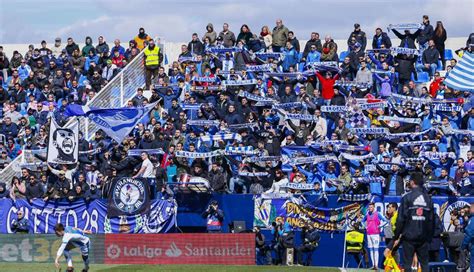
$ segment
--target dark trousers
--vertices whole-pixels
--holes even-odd
[[[152,77],[155,78],[158,76],[158,72],[159,72],[158,68],[152,69],[146,68],[145,71],[145,81],[146,89],[148,90],[150,89],[151,81]]]
[[[404,267],[406,272],[411,271],[411,267],[413,260],[415,252],[417,254],[418,261],[421,266],[422,272],[429,272],[429,244],[430,243],[426,242],[403,241],[402,242]]]
[[[310,266],[312,262],[312,256],[315,249],[315,247],[311,245],[302,245],[296,248],[297,258],[298,264],[306,266]],[[306,260],[303,261],[305,253],[307,256]]]

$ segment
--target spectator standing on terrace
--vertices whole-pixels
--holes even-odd
[[[152,40],[149,40],[149,44],[145,50],[144,52],[145,62],[145,73],[146,89],[149,90],[150,88],[152,77],[154,78],[158,76],[159,68],[163,60],[163,56],[160,48],[156,45],[155,44],[154,40],[150,39]]]
[[[446,68],[445,51],[445,42],[447,38],[447,33],[441,21],[438,21],[432,37],[433,40],[435,44],[435,47],[438,51],[439,52],[442,64],[443,70]]]
[[[322,51],[321,61],[336,61],[338,60],[337,51],[337,45],[331,37],[332,36],[327,35],[325,38],[325,42],[323,46]]]
[[[203,55],[204,51],[204,47],[203,43],[199,40],[197,32],[192,34],[192,39],[188,44],[188,51],[191,52],[192,55]]]
[[[288,41],[292,44],[298,54],[300,51],[300,44],[293,31],[289,31],[288,34]]]
[[[73,38],[69,37],[67,40],[67,44],[65,48],[67,52],[68,56],[71,56],[75,49],[79,50],[79,46],[74,42]]]
[[[282,52],[288,40],[288,33],[289,31],[287,27],[283,25],[282,19],[277,19],[276,21],[276,25],[273,29],[272,34],[272,39],[273,43],[272,44],[272,48],[273,52]]]
[[[239,35],[237,37],[237,42],[243,40],[246,45],[249,44],[250,39],[254,36],[253,35],[248,26],[249,25],[243,24],[241,27]]]
[[[264,41],[266,49],[268,50],[270,49],[273,42],[272,36],[270,32],[269,31],[269,27],[267,26],[263,26],[260,33],[260,39],[262,39]]]
[[[311,35],[310,40],[307,41],[303,52],[303,58],[307,59],[307,56],[312,49],[313,46],[316,48],[314,49],[320,53],[322,52],[322,45],[321,41],[319,37],[319,33],[315,32],[312,32]]]
[[[418,42],[420,46],[420,49],[426,49],[424,48],[428,47],[428,41],[431,40],[434,33],[433,27],[430,23],[429,16],[427,15],[423,15],[422,20],[423,18],[423,29],[421,29],[419,36],[416,38],[418,38]]]
[[[230,32],[228,23],[224,23],[223,26],[223,30],[219,33],[219,37],[222,39],[222,43],[224,47],[228,48],[234,46],[235,42],[236,44],[236,39],[235,35],[231,30]]]
[[[136,46],[140,51],[144,49],[148,44],[149,41],[153,39],[149,36],[149,35],[145,33],[145,29],[142,27],[141,27],[138,34],[134,39],[135,43],[136,41]]]
[[[349,47],[350,45],[351,38],[355,38],[357,42],[361,45],[361,51],[365,51],[367,43],[367,40],[366,33],[362,31],[361,30],[360,24],[356,23],[354,25],[354,30],[350,35],[347,42]]]
[[[372,41],[372,48],[375,49],[388,48],[386,49],[391,48],[392,44],[390,39],[387,33],[382,31],[383,30],[379,27],[375,29],[375,34]]]
[[[211,23],[209,23],[206,27],[206,33],[203,35],[202,40],[204,42],[206,38],[209,38],[209,41],[211,45],[215,44],[217,38],[217,34],[214,30],[213,24]]]

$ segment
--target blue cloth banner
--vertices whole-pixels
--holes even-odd
[[[95,200],[90,202],[86,202],[82,200],[72,202],[68,201],[55,201],[45,202],[42,200],[35,200],[30,204],[26,200],[20,199],[13,201],[10,199],[0,199],[0,234],[12,233],[11,226],[12,221],[17,218],[16,213],[19,209],[23,210],[30,223],[30,233],[54,233],[53,227],[58,223],[83,229],[92,231],[94,233],[164,233],[173,231],[176,224],[177,206],[176,201],[160,200],[152,200],[149,213],[141,215],[125,216],[107,218],[107,200]]]
[[[65,113],[66,116],[86,116],[118,143],[121,143],[126,136],[132,131],[137,123],[153,109],[157,102],[156,102],[145,107],[133,108],[113,108],[109,109],[101,108],[90,108],[86,106],[74,105],[67,105]]]

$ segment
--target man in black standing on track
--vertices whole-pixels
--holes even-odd
[[[429,268],[428,264],[429,260],[429,244],[433,237],[435,224],[435,220],[434,207],[431,198],[422,187],[423,183],[423,175],[419,172],[413,172],[409,179],[409,184],[411,191],[402,197],[397,219],[394,238],[392,242],[387,247],[387,251],[392,249],[397,240],[401,239],[401,244],[403,248],[403,256],[405,271],[410,271],[415,252],[423,272],[428,272]]]

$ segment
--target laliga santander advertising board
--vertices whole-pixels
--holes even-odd
[[[105,238],[105,253],[104,264],[220,264],[251,265],[255,265],[255,235],[251,233],[247,234],[108,234]]]

